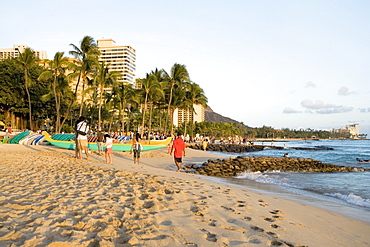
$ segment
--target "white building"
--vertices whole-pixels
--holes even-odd
[[[0,60],[19,57],[19,54],[23,52],[25,49],[30,47],[26,45],[14,45],[13,48],[10,48],[0,49]],[[47,59],[47,55],[46,51],[34,51],[36,57],[37,57],[42,60],[45,59]]]
[[[360,133],[359,126],[359,124],[354,124],[350,125],[346,125],[345,129],[346,128],[348,130],[352,137],[358,137]]]
[[[173,123],[175,126],[179,126],[185,122],[190,122],[194,123],[197,122],[201,122],[205,120],[205,114],[204,107],[203,107],[200,105],[193,105],[194,109],[193,115],[192,113],[191,115],[191,111],[177,108],[174,110]]]
[[[338,133],[350,133],[351,137],[352,138],[356,139],[360,137],[360,131],[359,124],[354,124],[350,125],[346,125],[346,126],[339,129],[331,129],[331,132]]]
[[[136,60],[136,50],[129,46],[116,46],[114,39],[101,39],[97,40],[97,44],[98,48],[101,53],[99,57],[99,61],[105,61],[108,66],[109,70],[113,71],[117,71],[121,72],[122,76],[118,81],[125,83],[129,83],[135,85]]]

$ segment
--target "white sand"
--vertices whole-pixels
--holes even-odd
[[[49,146],[28,146],[4,144],[0,147],[0,246],[241,246],[367,246],[370,241],[370,225],[321,209],[286,200],[252,192],[245,189],[212,182],[200,176],[175,172],[175,166],[171,157],[166,154],[166,149],[142,154],[141,165],[134,165],[130,155],[116,152],[113,157],[114,166],[103,164],[104,156],[91,155],[89,161],[72,159],[74,151],[60,149]],[[184,162],[202,162],[214,156],[204,152],[188,149]]]

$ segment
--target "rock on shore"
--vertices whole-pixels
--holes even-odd
[[[338,166],[331,164],[326,164],[313,159],[298,158],[258,157],[245,157],[239,156],[235,158],[225,159],[211,159],[201,165],[189,164],[184,167],[187,172],[200,174],[203,175],[223,177],[232,177],[244,172],[257,172],[278,171],[285,172],[289,171],[300,172],[345,172],[366,171],[370,171],[370,169],[366,169],[361,167],[350,167]]]
[[[334,150],[333,148],[325,147],[326,146],[304,147],[291,147],[287,148],[279,146],[256,145],[231,144],[217,144],[209,143],[207,146],[207,151],[224,152],[238,153],[251,152],[264,150],[265,148],[282,150],[285,149],[303,150],[310,151],[332,150]],[[203,150],[202,144],[196,143],[192,143],[187,145],[187,147],[198,150]]]

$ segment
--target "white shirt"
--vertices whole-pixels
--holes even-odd
[[[89,127],[86,122],[81,122],[77,124],[77,130],[80,130],[86,133],[90,132],[89,131]],[[85,140],[83,139],[87,140],[87,135],[83,136],[85,135],[77,134],[77,139],[80,140]]]
[[[112,148],[113,144],[113,139],[111,138],[106,138],[106,143],[105,141],[106,148]]]

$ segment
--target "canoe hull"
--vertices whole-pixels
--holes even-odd
[[[54,140],[45,132],[43,132],[44,137],[45,135],[45,140],[51,144],[51,145],[66,149],[74,150],[76,146],[74,141],[62,141]],[[143,151],[147,151],[154,150],[162,148],[166,146],[170,143],[170,139],[166,142],[164,142],[159,145],[148,145],[142,144],[143,148],[142,152]],[[114,143],[113,146],[113,151],[130,151],[131,149],[132,144],[126,144]],[[93,142],[89,142],[88,144],[88,148],[94,151],[98,151],[98,147],[97,143]]]

